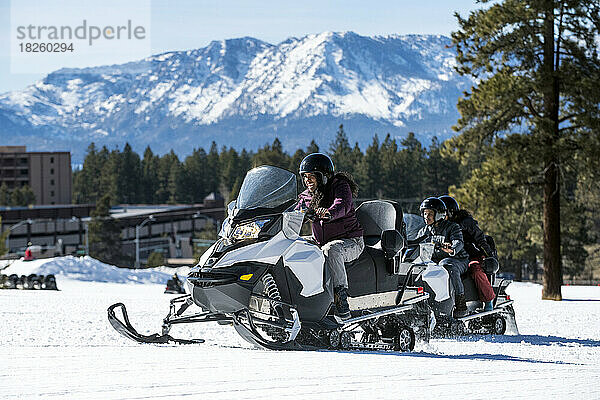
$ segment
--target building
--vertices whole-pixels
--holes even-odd
[[[202,247],[207,245],[207,240],[195,239],[195,233],[205,229],[206,225],[219,229],[225,216],[223,197],[212,194],[206,198],[204,203],[191,205],[123,205],[111,208],[111,215],[117,222],[121,229],[121,251],[124,257],[120,266],[133,267],[137,252],[143,265],[154,250],[160,252],[169,260],[184,259],[190,265],[194,247]],[[5,245],[11,254],[5,257],[11,258],[22,254],[30,242],[33,246],[35,258],[43,258],[69,254],[81,254],[88,253],[88,225],[91,220],[91,212],[96,208],[92,203],[83,205],[45,205],[29,207],[0,207],[0,232],[9,232]],[[136,246],[136,236],[139,240],[139,246]]]
[[[5,184],[10,190],[22,186],[29,185],[35,195],[36,205],[71,204],[71,186],[72,178],[70,152],[26,152],[26,146],[0,146],[0,185]]]

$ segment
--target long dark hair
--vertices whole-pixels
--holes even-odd
[[[333,200],[332,198],[328,198],[327,194],[331,194],[331,190],[334,179],[338,179],[345,180],[349,184],[353,197],[357,197],[359,188],[354,179],[350,173],[343,171],[341,171],[334,174],[332,178],[328,179],[326,184],[324,185],[320,183],[317,187],[314,193],[312,193],[312,198],[310,203],[309,208],[314,209],[321,207],[328,208]]]
[[[452,214],[452,217],[448,219],[453,222],[457,222],[461,221],[466,218],[470,217],[473,218],[472,214],[467,210],[465,209],[459,209],[459,210]]]

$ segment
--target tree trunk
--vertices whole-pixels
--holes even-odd
[[[544,25],[544,55],[543,74],[545,78],[544,93],[545,120],[542,124],[544,155],[544,183],[543,190],[544,194],[543,217],[544,243],[543,247],[544,269],[542,299],[557,300],[562,300],[561,288],[562,284],[562,275],[560,241],[560,195],[559,172],[560,158],[557,146],[559,138],[559,92],[560,88],[557,74],[554,72],[559,65],[555,65],[554,16],[554,6],[552,1],[548,0],[546,4],[546,9]]]
[[[563,282],[562,277],[562,272],[560,248],[560,194],[558,178],[558,164],[552,161],[546,165],[546,170],[544,176],[544,207],[543,212],[544,226],[544,247],[543,251],[544,265],[544,270],[542,299],[557,300],[562,300],[561,287]]]

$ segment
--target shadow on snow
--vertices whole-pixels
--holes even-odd
[[[561,345],[566,346],[577,345],[589,347],[600,347],[600,340],[586,339],[568,338],[553,336],[531,335],[498,335],[484,336],[474,335],[472,336],[466,337],[459,339],[462,341],[477,341],[481,340],[492,343],[520,343],[541,346]]]

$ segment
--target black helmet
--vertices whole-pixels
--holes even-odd
[[[300,165],[299,172],[302,177],[304,173],[315,173],[320,181],[319,183],[325,185],[328,179],[332,177],[334,172],[334,166],[332,161],[327,155],[320,153],[313,153],[306,156],[302,161]]]
[[[436,222],[445,218],[447,209],[443,201],[436,197],[429,197],[422,202],[420,206],[420,213],[422,217],[425,209],[430,209],[435,211],[435,220]]]
[[[451,217],[456,214],[459,210],[459,205],[457,201],[452,197],[448,195],[443,195],[438,198],[445,204],[449,217]]]

